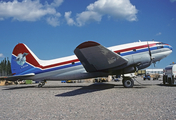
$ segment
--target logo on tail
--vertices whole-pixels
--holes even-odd
[[[24,64],[26,61],[26,55],[27,57],[28,53],[22,53],[24,54],[20,53],[19,53],[16,59],[17,64],[22,65],[20,66],[24,65]]]

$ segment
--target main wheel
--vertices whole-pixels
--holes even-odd
[[[131,79],[123,79],[123,86],[126,88],[132,88],[134,84],[134,81]]]
[[[40,82],[38,85],[38,88],[44,87],[43,86]]]
[[[43,81],[39,83],[38,86],[40,88],[44,86],[46,81]]]

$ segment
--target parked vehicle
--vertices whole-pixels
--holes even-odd
[[[66,83],[66,81],[64,80],[62,81],[60,82],[62,83]]]
[[[95,83],[96,82],[108,82],[108,79],[104,77],[99,77],[101,78],[96,78],[92,81]]]
[[[143,78],[143,80],[147,80],[146,79],[150,80],[151,78],[149,74],[146,74]]]
[[[153,79],[153,80],[157,80],[161,77],[160,76],[159,74],[154,74],[152,75]]]
[[[167,66],[164,71],[163,80],[163,84],[176,85],[176,64],[171,64]]]
[[[117,78],[114,78],[113,81],[117,82],[121,81]]]

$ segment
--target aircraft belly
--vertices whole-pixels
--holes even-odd
[[[82,69],[76,70],[67,72],[62,74],[57,75],[54,77],[53,78],[53,79],[68,80],[75,80],[84,79],[98,77],[102,76],[107,77],[108,75],[108,73],[99,72],[87,73],[84,68]]]
[[[70,74],[66,74],[72,71],[73,73],[76,69],[75,75],[77,72],[77,70],[81,70],[81,72],[85,71],[85,70],[82,65],[78,65],[80,66],[76,66],[68,68],[61,69],[48,72],[44,72],[44,73],[37,74],[33,77],[31,77],[31,79],[36,80],[41,80],[50,79],[55,80],[53,79],[58,80],[63,78],[59,77],[61,74],[65,74],[66,76]]]

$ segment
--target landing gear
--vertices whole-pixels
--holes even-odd
[[[46,82],[47,81],[42,81],[38,84],[38,88],[40,88],[44,86]]]
[[[122,82],[124,87],[127,88],[132,88],[134,85],[134,80],[132,78],[128,77],[123,77],[123,78]]]

